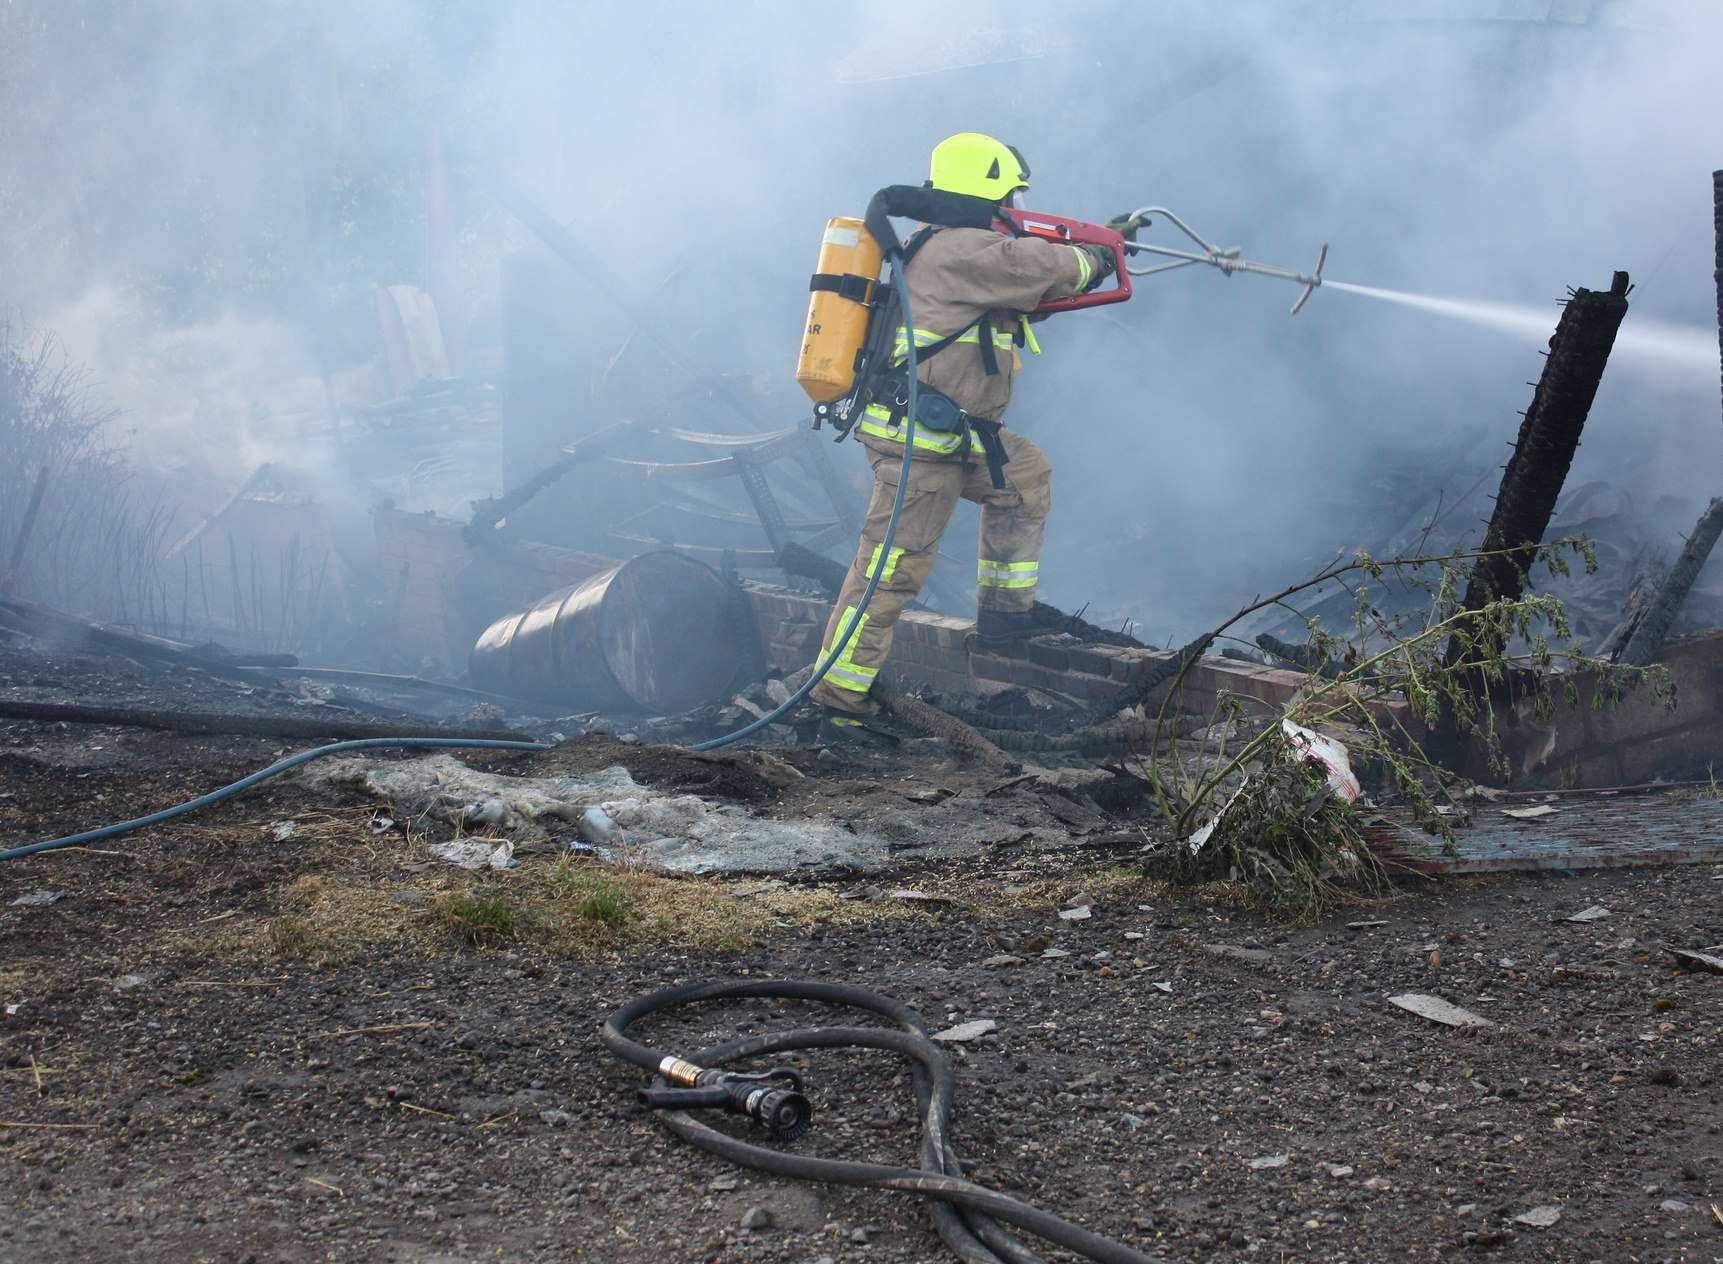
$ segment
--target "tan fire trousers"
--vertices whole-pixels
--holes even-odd
[[[849,621],[874,569],[881,568],[881,580],[864,616],[836,663],[810,696],[825,705],[852,712],[866,712],[873,706],[866,695],[890,651],[894,626],[904,608],[916,597],[932,570],[938,546],[961,497],[982,505],[978,567],[978,606],[1019,612],[1033,607],[1045,521],[1051,507],[1051,469],[1041,450],[1026,438],[1004,429],[999,432],[1007,457],[1004,489],[993,487],[984,457],[977,452],[966,466],[958,456],[915,456],[892,549],[882,556],[884,540],[898,486],[903,450],[900,442],[863,437],[876,479],[859,546],[827,626],[820,662],[824,662]]]

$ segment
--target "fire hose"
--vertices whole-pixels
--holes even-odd
[[[653,1074],[653,1082],[638,1095],[678,1137],[731,1162],[785,1178],[899,1191],[927,1198],[937,1234],[953,1253],[970,1264],[1036,1264],[1041,1258],[1006,1230],[1007,1224],[1100,1264],[1150,1264],[1154,1258],[964,1178],[962,1163],[948,1138],[956,1083],[950,1060],[930,1038],[916,1010],[891,997],[849,985],[802,980],[718,980],[686,984],[637,998],[607,1017],[600,1036],[607,1049],[618,1058]],[[695,1109],[717,1109],[748,1118],[772,1140],[788,1144],[808,1131],[813,1116],[800,1072],[783,1066],[752,1074],[722,1069],[743,1059],[818,1048],[872,1048],[896,1053],[909,1060],[921,1125],[920,1168],[797,1155],[717,1130],[688,1113]],[[824,1026],[758,1034],[690,1053],[686,1058],[665,1054],[628,1037],[628,1029],[641,1019],[698,1002],[751,998],[797,1000],[862,1010],[889,1020],[897,1026]]]
[[[917,424],[916,417],[919,392],[916,341],[910,331],[914,330],[901,245],[893,245],[887,252],[905,332],[908,395],[902,439],[904,450],[893,506],[879,550],[879,557],[890,557],[910,478]],[[760,731],[794,709],[841,659],[866,617],[867,611],[886,569],[881,566],[874,566],[850,616],[824,657],[804,683],[779,706],[736,731],[692,745],[689,749],[702,752],[724,747]]]
[[[294,754],[223,787],[183,803],[141,817],[96,828],[72,835],[11,848],[0,852],[0,862],[102,840],[166,821],[232,797],[261,782],[317,758],[346,751],[385,748],[468,748],[541,751],[552,749],[549,744],[511,740],[434,737],[372,738],[337,742]]]

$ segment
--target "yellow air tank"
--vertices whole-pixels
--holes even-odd
[[[859,218],[837,217],[828,221],[811,289],[806,329],[796,369],[796,380],[817,404],[841,398],[854,385],[857,354],[865,343],[872,308],[868,307],[877,284],[883,251]]]

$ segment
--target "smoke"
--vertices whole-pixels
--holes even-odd
[[[1669,530],[1718,487],[1716,366],[1694,333],[1712,325],[1709,120],[1723,115],[1723,11],[1704,0],[1346,0],[1106,3],[1043,10],[999,3],[877,5],[853,12],[777,3],[572,6],[541,0],[463,6],[425,0],[247,5],[244,20],[193,0],[0,6],[0,297],[90,357],[144,448],[189,448],[209,467],[300,447],[276,413],[317,408],[324,375],[356,394],[378,349],[371,286],[401,282],[440,287],[427,260],[426,165],[433,132],[445,147],[451,276],[439,282],[452,342],[481,364],[500,338],[499,261],[531,240],[489,194],[506,177],[570,226],[656,319],[642,332],[571,271],[567,299],[590,308],[566,354],[584,406],[620,416],[701,384],[680,378],[652,341],[670,339],[687,362],[761,384],[762,430],[793,423],[805,407],[789,376],[820,226],[830,214],[858,213],[875,187],[920,179],[931,143],[961,129],[998,133],[1030,156],[1035,208],[1097,219],[1149,202],[1171,206],[1209,238],[1263,260],[1305,269],[1326,240],[1333,274],[1382,291],[1462,297],[1475,321],[1320,289],[1296,319],[1286,283],[1195,268],[1145,282],[1129,305],[1050,320],[1007,420],[1040,442],[1055,465],[1055,511],[1042,570],[1049,600],[1139,622],[1149,636],[1178,639],[1264,589],[1374,536],[1431,479],[1499,464],[1568,286],[1606,287],[1617,268],[1638,284],[1573,480],[1610,479],[1644,504],[1674,492]],[[945,547],[961,558],[974,517],[966,511]]]

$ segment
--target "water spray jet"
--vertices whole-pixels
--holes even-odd
[[[1541,345],[1549,341],[1550,319],[1547,310],[1527,305],[1422,294],[1325,279],[1325,287],[1401,306],[1499,332],[1525,336]],[[1615,353],[1682,369],[1714,369],[1717,359],[1716,340],[1710,332],[1698,327],[1636,318],[1632,325],[1622,329],[1615,341]]]

